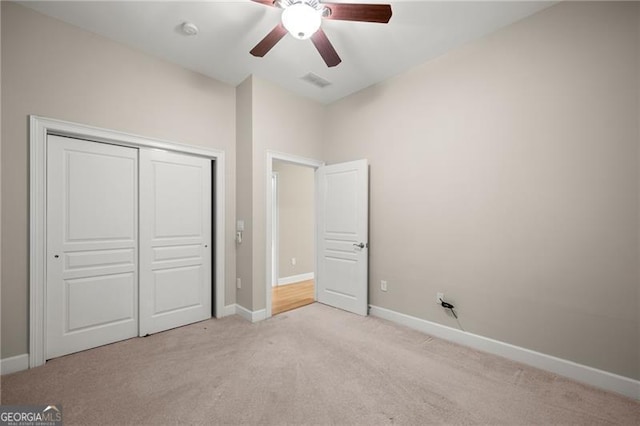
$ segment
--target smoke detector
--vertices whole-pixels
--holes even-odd
[[[198,27],[194,24],[190,22],[184,22],[181,27],[182,33],[185,35],[190,36],[194,36],[198,34]]]

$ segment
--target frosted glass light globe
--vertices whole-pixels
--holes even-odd
[[[321,13],[312,7],[305,3],[296,3],[283,10],[282,17],[282,24],[293,37],[303,40],[309,38],[320,28],[321,22]]]

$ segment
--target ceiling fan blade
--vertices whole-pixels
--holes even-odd
[[[379,23],[388,23],[392,15],[391,5],[387,4],[359,4],[337,3],[320,3],[330,10],[330,14],[324,18],[326,19],[368,22]]]
[[[328,67],[333,67],[341,63],[341,60],[328,38],[322,29],[320,28],[311,36],[311,40],[319,52]]]
[[[252,1],[261,4],[265,5],[270,6],[278,7],[277,2],[277,0],[250,0]]]
[[[255,46],[250,52],[254,56],[258,57],[262,57],[272,49],[287,33],[287,31],[281,23],[280,23]]]

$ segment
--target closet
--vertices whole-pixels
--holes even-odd
[[[46,265],[45,310],[46,320],[45,355],[48,359],[137,336],[142,336],[206,319],[211,317],[212,267],[211,245],[212,227],[212,164],[211,159],[148,148],[134,148],[52,135],[48,135],[46,161]]]

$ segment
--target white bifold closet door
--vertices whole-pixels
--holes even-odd
[[[138,203],[138,162],[136,149],[49,135],[47,153],[47,206],[46,353],[47,359],[133,337],[138,334],[138,273],[137,269]]]
[[[140,150],[140,336],[211,318],[211,222],[211,160],[203,158],[155,150]]]

